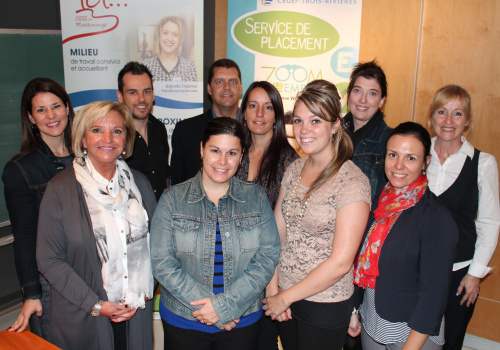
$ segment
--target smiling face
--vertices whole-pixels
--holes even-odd
[[[126,139],[126,128],[124,118],[121,114],[112,109],[105,117],[95,121],[85,133],[82,139],[82,146],[87,149],[89,158],[96,169],[104,177],[108,170],[114,167],[117,159],[122,153],[125,147]]]
[[[117,97],[119,102],[125,104],[131,112],[134,119],[147,119],[153,107],[154,99],[154,93],[151,80],[146,73],[139,75],[133,75],[130,71],[123,76],[124,87],[123,85],[123,93],[117,90]]]
[[[461,137],[466,127],[469,123],[468,117],[459,99],[457,98],[447,103],[443,106],[435,111],[432,116],[432,124],[439,141],[448,143],[452,143],[459,147],[462,144]]]
[[[159,34],[159,41],[161,52],[169,54],[175,53],[176,55],[179,48],[181,38],[180,37],[180,29],[178,25],[174,22],[168,21],[162,27]]]
[[[348,98],[348,106],[353,116],[355,131],[365,125],[375,114],[379,108],[381,108],[386,98],[382,96],[380,85],[376,79],[368,79],[360,75],[356,80]]]
[[[229,68],[221,67],[216,67],[214,70],[214,74],[212,79],[207,88],[208,93],[211,97],[215,108],[221,109],[237,107],[242,91],[242,85],[238,75],[238,71],[233,67]]]
[[[227,187],[229,184],[230,180],[236,172],[242,158],[242,149],[239,137],[225,134],[221,135],[214,135],[209,138],[204,147],[201,144],[201,155],[203,163],[203,167],[202,180],[204,185],[209,189],[219,189]]]
[[[400,135],[396,134],[388,139],[385,163],[385,172],[388,179],[392,186],[397,190],[404,190],[404,187],[408,186],[417,180],[421,173],[427,166],[430,160],[430,156],[425,157],[425,148],[421,141],[412,135]]]
[[[268,135],[272,136],[275,119],[275,112],[271,101],[266,91],[262,88],[259,87],[254,89],[250,92],[245,111],[245,117],[247,126],[251,133],[255,135]]]
[[[47,142],[51,138],[56,138],[63,137],[65,128],[67,127],[69,108],[65,106],[61,99],[54,94],[47,92],[43,92],[36,95],[32,98],[32,109],[29,118],[31,122],[36,125],[43,140]]]
[[[332,140],[334,133],[336,133],[340,125],[340,118],[334,123],[328,122],[313,114],[302,101],[298,101],[294,109],[293,116],[293,129],[295,138],[302,150],[304,152],[312,156],[318,156],[331,157],[333,154],[333,145]]]

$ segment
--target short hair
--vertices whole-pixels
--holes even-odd
[[[166,23],[171,22],[177,25],[179,29],[179,45],[177,49],[177,56],[181,56],[184,39],[185,27],[183,20],[177,16],[167,16],[160,20],[156,28],[154,37],[153,56],[159,56],[161,52],[160,38],[162,29]]]
[[[275,119],[273,129],[273,134],[269,143],[262,157],[260,168],[256,177],[256,181],[260,180],[267,185],[267,189],[271,189],[280,186],[277,163],[279,163],[285,148],[292,148],[288,141],[285,128],[285,124],[284,109],[281,96],[278,90],[270,83],[266,81],[256,81],[251,84],[243,97],[240,112],[237,119],[242,125],[245,131],[248,145],[247,151],[252,145],[252,139],[250,130],[248,128],[246,118],[246,110],[249,98],[252,91],[257,88],[262,88],[267,94],[271,102],[275,115]]]
[[[225,69],[234,68],[236,69],[238,73],[238,77],[241,84],[241,72],[239,67],[236,62],[232,60],[227,58],[223,58],[216,61],[210,66],[208,74],[208,85],[210,85],[213,77],[214,75],[215,68],[227,68]]]
[[[151,86],[153,86],[153,76],[149,70],[146,66],[138,62],[134,61],[130,61],[123,67],[119,73],[118,78],[118,90],[122,93],[123,93],[124,83],[124,75],[130,72],[133,75],[138,75],[147,74],[150,79],[151,83]]]
[[[228,117],[218,117],[210,121],[206,126],[203,132],[202,139],[202,146],[204,147],[209,140],[211,136],[224,135],[228,135],[237,137],[239,139],[242,152],[245,150],[247,145],[246,136],[242,126],[239,122],[232,118]]]
[[[363,77],[367,79],[375,79],[378,83],[380,87],[381,91],[381,97],[383,98],[387,96],[387,82],[385,73],[375,60],[363,63],[358,63],[354,68],[352,72],[350,77],[350,81],[347,90],[347,95],[349,96],[351,92],[358,77]]]
[[[34,128],[29,118],[33,108],[32,103],[33,98],[40,93],[50,93],[58,97],[68,109],[68,122],[64,131],[64,143],[70,154],[72,154],[71,132],[73,120],[75,115],[71,101],[65,89],[57,82],[48,78],[40,77],[32,80],[25,86],[21,100],[21,123],[22,129],[20,154],[26,154],[34,152],[38,147],[38,140],[37,135],[39,132],[38,128]]]
[[[466,120],[468,123],[464,131],[466,137],[472,135],[474,128],[472,117],[471,100],[469,93],[463,88],[457,85],[446,85],[438,90],[435,94],[431,103],[428,114],[427,122],[427,126],[431,133],[435,133],[432,124],[432,118],[434,113],[448,103],[453,101],[457,99],[459,100],[466,115]]]
[[[341,116],[341,107],[340,96],[336,87],[334,84],[325,80],[316,80],[307,84],[304,88],[302,92],[298,94],[294,107],[294,115],[297,103],[302,102],[310,112],[327,122],[334,123],[340,122],[339,127],[332,140],[335,155],[330,161],[324,171],[320,174],[307,191],[304,197],[303,202],[307,201],[311,194],[336,175],[344,163],[352,157],[353,149],[353,145],[351,139],[347,134]]]
[[[83,152],[84,148],[82,142],[85,134],[97,120],[101,119],[107,116],[111,111],[115,111],[123,117],[125,124],[126,135],[124,159],[132,155],[134,145],[135,133],[135,129],[132,116],[130,112],[126,106],[122,104],[110,101],[97,101],[88,104],[80,110],[78,112],[74,120],[74,124],[72,132],[73,146],[75,157],[83,157],[84,153]]]
[[[431,138],[429,132],[421,125],[417,123],[413,122],[405,122],[400,124],[395,128],[391,132],[386,142],[386,149],[389,140],[395,135],[406,136],[413,136],[420,141],[424,148],[424,155],[426,159],[429,156],[431,151]]]

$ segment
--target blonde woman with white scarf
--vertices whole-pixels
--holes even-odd
[[[155,209],[156,201],[150,185],[145,176],[129,168],[123,159],[131,154],[135,134],[131,115],[125,106],[112,102],[93,102],[82,109],[75,118],[72,131],[75,160],[73,166],[62,172],[49,183],[41,204],[38,229],[37,258],[39,269],[51,285],[51,339],[54,344],[64,349],[151,349],[153,344],[152,323],[152,311],[153,281],[150,262],[149,243],[149,224]]]

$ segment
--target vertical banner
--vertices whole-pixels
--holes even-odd
[[[292,110],[296,95],[309,82],[316,79],[324,79],[334,83],[343,97],[342,102],[344,114],[346,107],[345,96],[351,69],[358,62],[362,4],[361,0],[230,0],[228,4],[228,56],[237,62],[242,69],[244,89],[254,81],[265,80],[270,82],[280,91],[286,112]]]
[[[181,2],[172,0],[60,0],[65,81],[65,85],[75,109],[96,100],[111,100],[116,101],[117,79],[119,72],[128,61],[137,61],[143,63],[152,71],[154,79],[155,103],[153,114],[164,123],[170,136],[177,121],[202,113],[203,103],[203,0],[185,0]]]

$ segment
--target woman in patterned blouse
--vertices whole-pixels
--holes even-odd
[[[154,81],[197,81],[197,75],[194,63],[190,60],[181,56],[185,33],[185,27],[182,19],[176,16],[164,17],[159,23],[155,35],[155,44],[153,50],[153,57],[146,59],[143,63],[152,73]]]
[[[284,349],[341,349],[344,344],[354,303],[353,296],[353,262],[364,232],[370,209],[370,187],[368,179],[350,159],[353,151],[352,141],[342,128],[340,99],[336,87],[327,81],[321,80],[309,83],[296,99],[293,115],[293,131],[298,144],[309,157],[296,160],[285,172],[275,211],[275,216],[282,243],[282,251],[276,275],[268,286],[267,295],[275,295],[266,298],[264,308],[267,315],[279,321],[287,321],[284,330],[280,330],[280,336]]]

